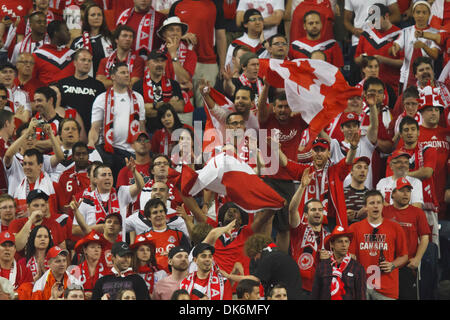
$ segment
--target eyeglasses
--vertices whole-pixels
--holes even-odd
[[[263,18],[261,17],[257,17],[253,18],[249,18],[248,22],[249,21],[250,22],[263,21]]]

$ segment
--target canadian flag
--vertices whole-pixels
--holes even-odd
[[[210,112],[209,108],[204,101],[204,107],[207,119],[205,125],[205,133],[203,137],[203,152],[212,152],[214,148],[219,146],[223,146],[224,142],[225,132],[225,124],[218,119]],[[221,108],[225,108],[233,113],[235,110],[234,105],[232,101],[215,89],[211,88],[209,94],[213,101]]]
[[[324,61],[308,59],[298,59],[290,61],[282,61],[274,59],[270,59],[269,66],[266,78],[270,85],[277,88],[285,88],[287,99],[293,113],[299,112],[302,116],[305,122],[309,123],[310,144],[312,143],[321,130],[334,120],[335,117],[347,108],[347,100],[353,96],[361,96],[362,89],[350,86],[338,68]]]
[[[258,177],[249,165],[231,156],[221,152],[210,159],[201,170],[195,171],[189,167],[184,165],[178,182],[181,192],[186,196],[194,196],[204,189],[207,189],[227,197],[243,210],[252,213],[267,209],[277,210],[283,208],[286,200],[283,198],[262,180]]]

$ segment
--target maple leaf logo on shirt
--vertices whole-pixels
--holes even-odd
[[[310,65],[309,61],[306,60],[301,62],[300,66],[295,66],[291,64],[284,65],[280,65],[289,69],[290,75],[289,79],[295,82],[300,86],[308,90],[310,90],[311,85],[313,85],[315,79],[318,79],[314,73],[315,69]],[[300,72],[294,69],[299,69],[302,71]]]

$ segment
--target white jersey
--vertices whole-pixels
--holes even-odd
[[[20,106],[23,106],[25,110],[30,111],[30,115],[32,111],[30,103],[30,99],[28,93],[23,90],[16,87],[14,87],[11,89],[7,88],[8,92],[8,99],[12,102],[14,106],[14,110],[12,110],[8,107],[4,108],[7,109],[12,112],[16,112]]]
[[[234,39],[245,43],[248,47],[255,48],[261,43],[260,39],[253,39],[249,37],[247,33],[245,33],[240,37],[236,39]],[[228,47],[226,55],[225,66],[230,66],[232,72],[233,70],[232,59],[234,50],[237,45],[232,43],[228,46]],[[270,58],[270,54],[263,48],[262,47],[261,52],[255,53],[257,54],[259,58]]]
[[[392,192],[395,187],[396,182],[392,176],[381,179],[377,184],[376,189],[382,193],[385,200],[388,204],[393,204],[392,196]],[[419,203],[423,204],[423,195],[422,182],[418,179],[410,176],[406,176],[406,178],[413,187],[411,195],[410,204]]]

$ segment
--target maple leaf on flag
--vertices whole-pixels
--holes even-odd
[[[290,72],[289,79],[295,82],[300,86],[301,86],[309,91],[311,87],[314,83],[314,79],[318,79],[314,73],[315,69],[311,66],[308,60],[306,60],[301,62],[299,66],[292,64],[280,64],[287,68]]]

